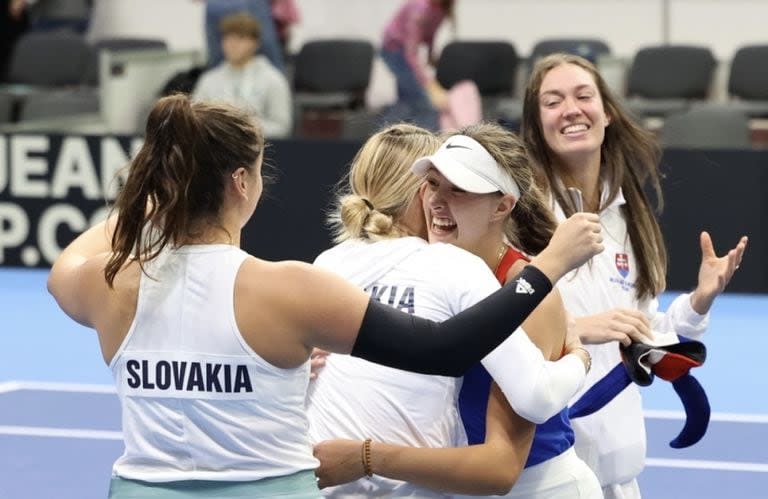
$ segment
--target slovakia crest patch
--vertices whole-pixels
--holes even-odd
[[[615,253],[615,265],[617,270],[622,277],[622,278],[626,278],[629,273],[629,268],[628,255],[625,253]]]

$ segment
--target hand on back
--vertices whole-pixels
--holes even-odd
[[[314,456],[320,461],[320,465],[315,471],[318,481],[318,487],[323,488],[347,483],[362,478],[365,474],[361,455],[362,445],[361,441],[337,439],[323,441],[314,445],[313,452]]]

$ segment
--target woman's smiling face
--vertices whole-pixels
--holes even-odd
[[[605,129],[611,121],[605,112],[601,95],[591,74],[582,68],[573,64],[562,64],[550,70],[543,79],[538,95],[540,119],[543,135],[550,150],[561,159],[571,159],[575,156],[587,156],[599,153],[605,136]]]
[[[465,191],[454,185],[433,167],[427,174],[421,188],[422,204],[427,225],[429,241],[450,243],[472,252],[477,248],[482,247],[482,241],[493,233],[492,229],[493,215],[497,211],[501,193],[478,194]]]

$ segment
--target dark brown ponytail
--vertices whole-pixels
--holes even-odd
[[[119,214],[112,240],[112,254],[105,268],[105,277],[110,286],[119,271],[131,257],[143,267],[143,263],[153,259],[168,245],[180,244],[196,235],[205,224],[218,224],[219,211],[223,202],[225,177],[240,166],[253,169],[263,150],[263,136],[260,129],[247,114],[228,106],[191,102],[187,96],[179,94],[159,99],[151,111],[147,122],[144,144],[131,163],[126,183],[117,198],[114,208]]]

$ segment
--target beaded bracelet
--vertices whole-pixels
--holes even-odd
[[[372,439],[368,438],[363,441],[362,447],[362,461],[364,472],[367,477],[371,477],[373,475],[371,461],[371,447]]]

